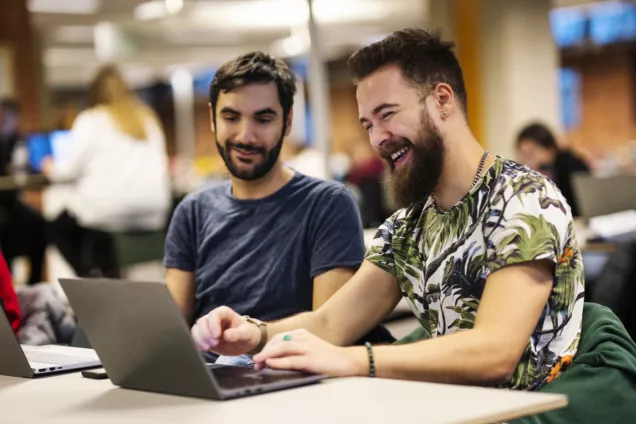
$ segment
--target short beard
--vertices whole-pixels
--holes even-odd
[[[442,138],[428,115],[424,112],[421,128],[414,143],[407,139],[403,139],[404,144],[409,145],[412,156],[412,166],[396,170],[390,160],[391,168],[391,173],[387,179],[390,197],[398,208],[403,208],[425,202],[437,185],[441,176],[445,154],[445,146]]]
[[[256,147],[241,143],[234,143],[229,140],[225,142],[224,148],[217,138],[216,142],[218,150],[229,172],[236,178],[246,181],[253,181],[262,178],[268,174],[278,161],[283,143],[284,135],[281,135],[280,139],[271,149],[267,150],[261,147]],[[252,150],[257,152],[264,156],[261,162],[254,165],[250,168],[246,169],[241,168],[232,160],[230,150],[234,147],[236,147],[248,150]]]

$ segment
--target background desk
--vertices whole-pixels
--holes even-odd
[[[311,423],[321,424],[334,423],[407,423],[411,422],[442,423],[492,423],[563,407],[568,403],[565,396],[388,380],[362,378],[329,380],[316,385],[228,401],[212,401],[127,390],[115,387],[107,380],[90,380],[74,374],[30,380],[0,376],[0,409],[3,423],[91,424],[110,423],[229,423],[256,422],[260,424]]]

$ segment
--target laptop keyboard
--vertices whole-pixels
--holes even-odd
[[[211,370],[215,377],[219,385],[223,389],[237,389],[274,383],[292,380],[296,380],[305,375],[295,372],[283,373],[273,373],[266,371],[256,371],[251,369],[236,367],[225,367]]]
[[[51,353],[30,351],[32,352],[25,352],[27,358],[29,362],[33,362],[49,364],[62,366],[88,362],[90,360],[86,358],[78,357],[67,355]]]

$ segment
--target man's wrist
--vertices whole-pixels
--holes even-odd
[[[244,319],[249,323],[253,325],[258,329],[259,333],[259,338],[257,342],[253,348],[247,353],[253,355],[259,353],[264,347],[268,339],[267,324],[259,320],[252,318],[248,316],[243,316],[243,320]]]
[[[368,353],[366,347],[362,346],[356,346],[354,347],[350,347],[344,348],[349,352],[347,352],[351,362],[352,376],[359,377],[369,377],[369,360]]]

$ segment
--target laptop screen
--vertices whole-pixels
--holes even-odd
[[[27,147],[29,155],[29,165],[31,169],[37,172],[41,172],[40,164],[44,158],[53,154],[52,148],[48,134],[44,133],[36,133],[28,135],[27,139]]]
[[[71,144],[71,131],[65,130],[59,130],[48,133],[33,133],[27,137],[27,147],[29,154],[29,165],[32,170],[36,172],[41,172],[41,163],[44,158],[51,156],[56,163],[62,163],[66,161],[69,155]]]

